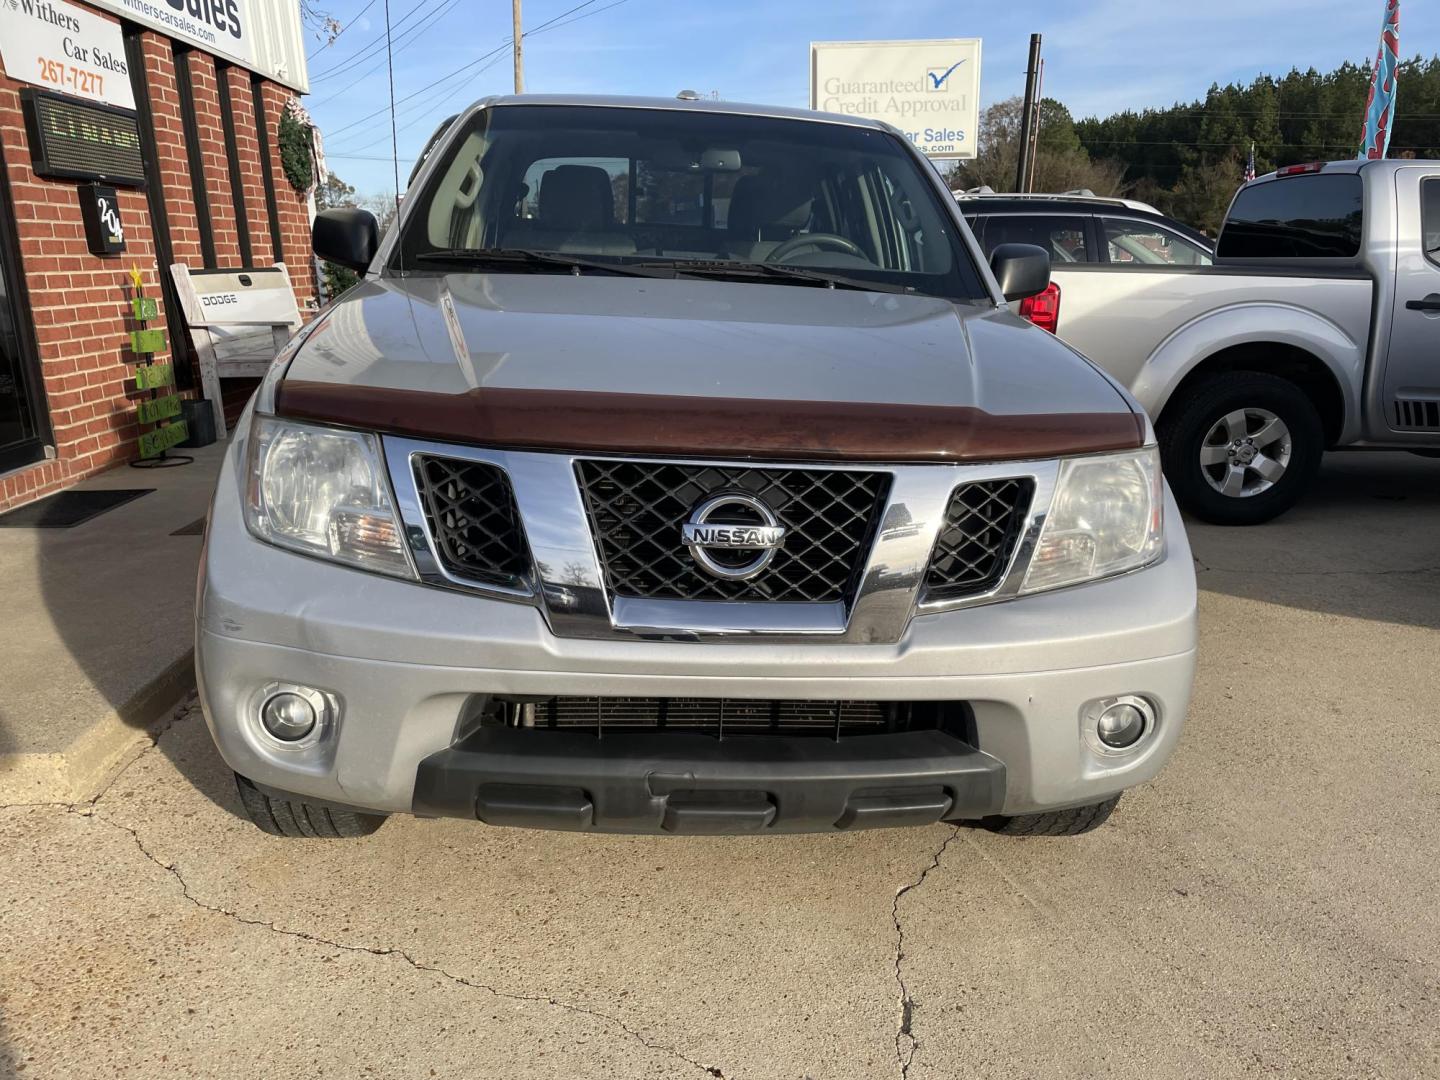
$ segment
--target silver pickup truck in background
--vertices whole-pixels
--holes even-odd
[[[1274,518],[1299,500],[1327,449],[1390,448],[1440,454],[1440,161],[1341,161],[1291,166],[1248,183],[1239,190],[1220,232],[1215,266],[1056,263],[1051,277],[1059,292],[1058,335],[1123,382],[1154,418],[1167,478],[1181,507],[1202,519],[1223,524],[1255,524]]]

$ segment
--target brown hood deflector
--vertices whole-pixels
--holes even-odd
[[[1039,458],[1137,448],[1143,444],[1144,417],[1122,407],[1112,412],[996,415],[972,406],[724,398],[492,387],[454,394],[287,379],[277,388],[277,415],[429,439],[498,448],[681,457],[852,462],[899,461],[968,462]]]

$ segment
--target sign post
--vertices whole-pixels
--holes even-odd
[[[977,150],[981,39],[937,39],[927,40],[811,43],[810,108],[887,122],[905,133],[919,150],[931,158],[975,158]]]

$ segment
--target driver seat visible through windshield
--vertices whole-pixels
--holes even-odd
[[[815,194],[814,180],[808,177],[778,176],[772,174],[743,176],[736,181],[729,205],[726,231],[725,250],[731,257],[748,262],[762,262],[781,244],[793,238],[810,224]]]

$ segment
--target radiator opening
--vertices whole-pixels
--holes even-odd
[[[498,695],[474,699],[466,712],[470,719],[467,728],[500,727],[589,735],[599,738],[619,734],[698,734],[720,739],[738,737],[810,737],[839,739],[920,731],[944,731],[973,745],[974,725],[970,708],[965,702],[603,697],[529,697]]]

